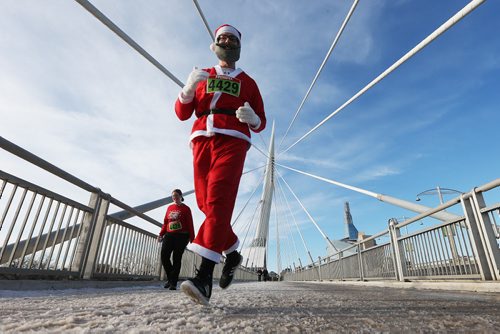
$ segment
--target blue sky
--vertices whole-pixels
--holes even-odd
[[[127,45],[75,2],[59,0],[41,1],[0,2],[0,132],[2,136],[131,205],[139,205],[168,195],[173,188],[192,189],[191,153],[187,141],[192,121],[179,122],[172,111],[179,87]],[[417,193],[438,186],[467,191],[499,177],[499,130],[500,45],[498,41],[500,4],[496,1],[486,2],[301,142],[278,158],[279,163],[357,187],[411,201]],[[213,1],[198,0],[212,29],[223,23],[234,24],[242,33],[242,56],[238,65],[257,81],[264,99],[269,123],[276,121],[276,145],[280,142],[351,5],[348,1],[278,1],[268,2],[235,1],[216,7]],[[283,143],[286,148],[345,102],[467,4],[468,1],[381,1],[360,2],[315,86]],[[111,19],[179,79],[184,82],[193,66],[210,67],[217,61],[209,48],[210,38],[192,1],[100,1],[91,2]],[[330,239],[343,238],[343,202],[349,201],[354,222],[360,231],[373,234],[385,228],[390,217],[409,216],[413,213],[362,195],[279,168],[280,172]],[[89,195],[34,168],[7,153],[0,151],[1,169],[86,202]],[[294,200],[287,196],[314,257],[324,255],[325,243]],[[243,176],[235,214],[239,211],[260,179],[262,170]],[[248,154],[246,170],[265,164],[264,156],[253,148]],[[271,125],[259,136],[254,136],[254,143],[262,149],[269,139]],[[271,226],[270,264],[276,259],[274,219]],[[194,209],[197,226],[203,220],[192,197],[185,200]],[[420,204],[431,206],[438,204],[438,196],[426,196]],[[150,214],[159,221],[164,217],[162,209]],[[500,195],[497,189],[492,195],[491,203],[499,201]],[[305,253],[295,235],[300,252]]]

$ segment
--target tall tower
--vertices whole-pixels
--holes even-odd
[[[273,124],[266,167],[263,188],[260,203],[260,210],[259,220],[255,235],[249,247],[242,250],[243,255],[246,259],[245,266],[249,267],[258,268],[267,267],[267,244],[269,233],[269,222],[274,186],[274,167],[274,121]]]
[[[348,202],[345,202],[344,207],[344,215],[345,233],[344,240],[353,241],[357,241],[358,235],[358,231],[357,229],[354,225],[350,211],[349,204]]]

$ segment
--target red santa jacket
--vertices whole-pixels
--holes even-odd
[[[203,70],[211,74],[207,80],[199,82],[197,86],[193,101],[186,100],[183,96],[181,91],[175,105],[175,112],[180,120],[186,120],[190,118],[194,112],[198,119],[194,122],[191,135],[190,140],[198,136],[212,136],[217,133],[231,136],[243,139],[251,142],[250,128],[257,133],[263,130],[266,125],[266,120],[262,98],[257,85],[254,80],[239,68],[234,70],[226,76],[219,65]],[[261,123],[259,127],[255,129],[248,126],[248,124],[240,122],[234,115],[222,114],[217,113],[208,115],[202,114],[211,110],[236,110],[246,102],[248,102],[260,119]]]
[[[159,235],[162,236],[166,233],[189,233],[189,240],[192,242],[195,236],[194,231],[192,214],[190,209],[187,205],[183,204],[178,205],[174,203],[168,207],[165,216],[163,225]]]

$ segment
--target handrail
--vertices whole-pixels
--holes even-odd
[[[162,227],[163,225],[154,219],[148,216],[143,213],[136,210],[132,207],[122,202],[115,198],[111,197],[110,202],[119,207],[133,213],[137,216],[159,227]],[[116,217],[111,216],[114,218]]]
[[[90,192],[97,193],[101,191],[97,188],[89,184],[69,173],[41,158],[15,144],[0,136],[0,147],[13,154],[43,169],[81,188]]]
[[[93,209],[88,206],[75,201],[67,197],[58,194],[54,192],[42,187],[17,177],[4,171],[0,170],[0,180],[5,180],[11,184],[15,184],[32,191],[37,193],[70,205],[76,208],[87,211],[92,211]]]
[[[109,215],[117,219],[124,220],[134,216],[138,216],[155,225],[161,227],[161,223],[143,213],[157,208],[169,203],[170,196],[165,198],[154,201],[134,208],[107,194],[103,193],[100,189],[89,184],[69,173],[39,157],[17,145],[0,136],[0,147],[13,154],[47,171],[52,174],[61,178],[83,189],[93,193],[98,193],[102,196],[109,197],[111,202],[117,206],[125,210]],[[33,189],[42,189],[53,196],[58,196],[58,195],[43,188],[32,184],[0,170],[0,175],[4,175],[10,179],[14,179],[17,182],[22,182],[29,187]],[[64,197],[65,202],[71,202],[76,207],[77,203]],[[195,191],[191,190],[184,193],[188,195]]]
[[[486,184],[476,188],[476,192],[484,192],[492,189],[496,187],[500,186],[500,178],[498,178]]]

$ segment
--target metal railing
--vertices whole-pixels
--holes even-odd
[[[84,204],[0,170],[0,276],[53,278],[58,277],[86,279],[162,279],[163,273],[160,262],[160,245],[156,240],[156,235],[123,220],[136,216],[142,224],[151,224],[159,228],[162,224],[143,213],[169,203],[164,199],[133,208],[10,142],[0,136],[0,147],[9,152],[69,182],[90,194],[89,204]],[[487,206],[482,193],[500,189],[500,178],[401,223],[391,218],[387,229],[306,267],[285,273],[284,280],[400,280],[459,279],[500,280],[500,261],[498,221],[500,214],[500,203]],[[408,233],[408,226],[413,226],[435,213],[443,211],[454,206],[460,207],[464,215],[456,220],[442,223]],[[202,259],[196,254],[185,251],[180,277],[190,277]],[[236,274],[238,280],[257,280],[257,273],[242,267]],[[112,214],[108,213],[111,204],[123,210]],[[215,278],[220,275],[223,266],[217,265],[214,274]]]
[[[92,214],[94,210],[90,207],[76,202],[4,172],[0,170],[0,206],[2,210],[0,218],[0,239],[2,247],[0,251],[0,273],[6,273],[19,274],[25,272],[36,274],[78,276],[78,269],[73,265],[75,257],[76,248],[82,232],[82,222],[86,214]]]
[[[476,280],[500,280],[500,258],[499,239],[500,235],[497,223],[500,212],[500,202],[486,207],[483,194],[489,191],[498,191],[500,187],[500,178],[481,187],[476,188],[437,207],[401,223],[394,219],[389,220],[387,229],[375,235],[360,241],[332,255],[314,262],[304,268],[295,268],[284,275],[284,280],[397,280],[402,281],[413,280],[455,280],[459,279]],[[457,205],[462,210],[463,216],[455,220],[437,224],[408,233],[408,226],[419,226],[419,222],[437,212],[443,211]],[[376,240],[388,239],[377,245]]]
[[[167,205],[172,199],[162,199],[134,208],[109,195],[12,143],[0,137],[0,147],[9,152],[39,167],[89,193],[90,199],[86,205],[79,202],[0,170],[0,277],[15,278],[121,279],[160,280],[164,275],[160,258],[161,244],[157,242],[157,235],[123,220],[135,217],[141,225],[147,224],[156,226],[159,230],[162,224],[143,213]],[[180,276],[184,278],[193,276],[196,265],[200,263],[201,258],[190,251],[185,251]],[[235,279],[244,280],[257,280],[257,274],[245,268],[240,268],[235,275]],[[110,205],[123,210],[109,215]],[[215,278],[220,275],[222,267],[219,263],[214,272]]]

